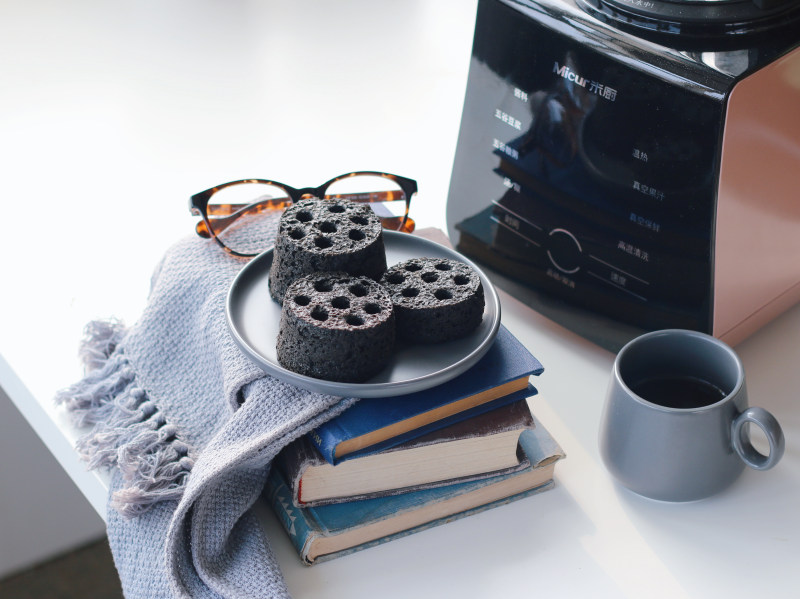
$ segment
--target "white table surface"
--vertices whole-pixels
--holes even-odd
[[[349,170],[381,169],[417,178],[421,190],[411,209],[420,226],[445,226],[445,205],[471,48],[476,0],[424,0],[396,2],[145,0],[126,2],[32,0],[0,3],[0,165],[2,197],[0,324],[0,384],[98,512],[105,514],[105,477],[87,472],[70,448],[77,434],[50,402],[56,390],[81,377],[75,351],[86,321],[115,316],[133,324],[145,304],[150,272],[165,248],[194,228],[186,205],[190,194],[218,183],[251,176],[278,179],[297,186],[312,185]],[[613,355],[556,325],[503,293],[503,321],[545,365],[532,408],[569,454],[557,469],[554,491],[311,568],[302,566],[277,522],[262,505],[263,521],[295,597],[657,597],[791,597],[800,589],[800,342],[800,307],[791,310],[737,347],[746,367],[751,403],[771,410],[784,426],[787,442],[784,460],[770,472],[747,471],[729,490],[709,500],[688,504],[659,503],[639,498],[611,482],[596,450],[598,420]]]

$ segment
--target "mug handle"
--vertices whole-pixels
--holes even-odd
[[[734,448],[743,461],[749,466],[757,470],[767,470],[776,465],[783,455],[785,447],[785,439],[779,423],[771,413],[761,407],[749,407],[736,418],[732,425],[732,439]],[[752,423],[760,427],[768,439],[769,445],[769,454],[765,456],[755,449],[746,435],[745,423]]]

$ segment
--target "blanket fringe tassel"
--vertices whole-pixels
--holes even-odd
[[[74,424],[79,427],[92,426],[92,430],[78,440],[76,449],[91,469],[118,467],[126,484],[111,497],[111,506],[126,517],[135,517],[161,501],[179,499],[194,461],[192,449],[178,438],[176,427],[168,423],[158,408],[138,385],[134,371],[119,345],[126,333],[124,325],[115,321],[95,321],[87,326],[80,354],[87,371],[85,378],[57,394],[55,402],[66,406]]]

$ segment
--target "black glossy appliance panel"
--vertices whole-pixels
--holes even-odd
[[[460,250],[522,288],[575,306],[587,312],[643,330],[672,327],[710,331],[712,303],[713,236],[720,143],[724,122],[726,97],[737,77],[775,50],[718,55],[729,60],[727,69],[706,65],[708,56],[670,49],[617,31],[600,22],[573,3],[481,0],[478,9],[472,59],[448,204],[449,235]]]

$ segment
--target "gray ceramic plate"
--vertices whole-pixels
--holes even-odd
[[[338,396],[359,397],[386,397],[414,392],[440,384],[462,373],[482,357],[494,340],[500,324],[500,304],[496,291],[487,277],[477,266],[459,253],[426,239],[403,233],[385,231],[384,235],[388,266],[415,257],[451,258],[467,263],[479,273],[485,293],[486,304],[481,325],[467,337],[450,342],[432,345],[399,345],[391,363],[377,375],[364,383],[341,383],[303,376],[283,368],[278,362],[276,347],[281,308],[269,295],[268,278],[273,256],[272,249],[258,256],[246,265],[233,281],[227,300],[227,318],[233,337],[241,349],[267,373],[302,388]]]

